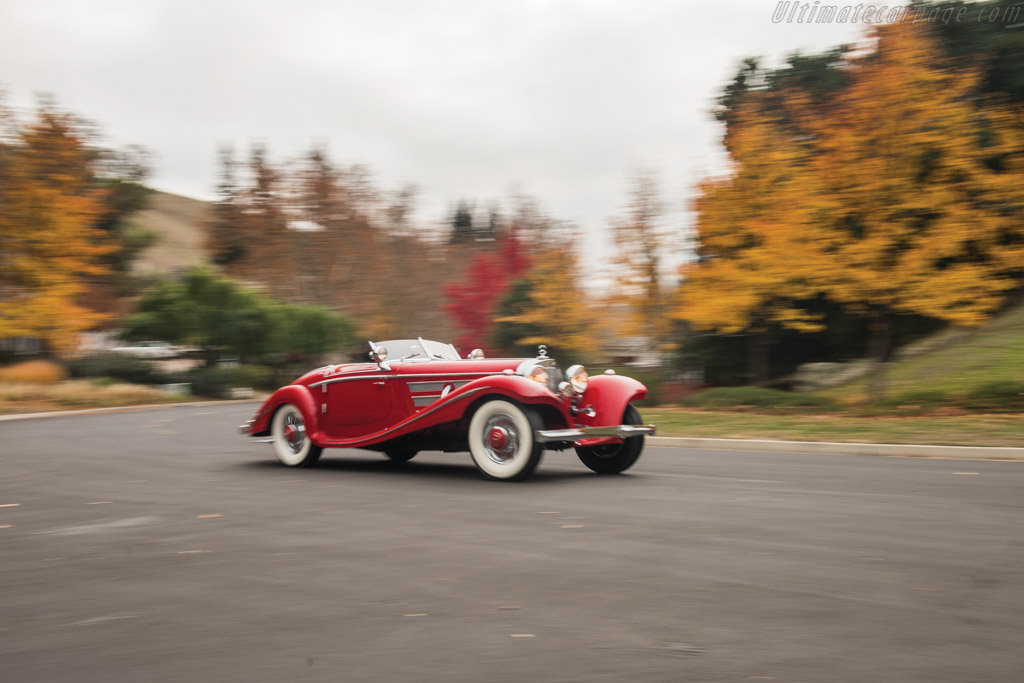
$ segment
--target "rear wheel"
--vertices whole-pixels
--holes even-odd
[[[292,467],[311,467],[317,462],[322,452],[322,448],[312,443],[307,434],[303,416],[297,407],[291,404],[285,404],[277,410],[273,418],[271,427],[272,441],[278,459],[285,465]]]
[[[471,420],[468,433],[470,452],[477,467],[483,475],[491,479],[511,481],[525,479],[536,469],[543,455],[543,445],[534,439],[535,431],[544,427],[542,421],[533,409],[502,400],[491,400],[481,405],[474,414]]]
[[[644,435],[639,435],[624,439],[619,443],[594,446],[576,447],[576,451],[581,461],[590,469],[595,472],[605,474],[615,474],[623,472],[634,464],[641,454],[644,446]],[[625,410],[622,424],[633,425],[639,425],[643,424],[640,414],[634,406],[630,405]]]

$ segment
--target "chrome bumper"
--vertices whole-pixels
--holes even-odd
[[[535,437],[538,442],[573,442],[585,439],[614,437],[625,438],[637,436],[652,436],[656,434],[656,427],[652,425],[619,425],[619,426],[585,427],[557,430],[539,430],[535,432]]]
[[[238,433],[247,436],[252,434],[252,425],[255,420],[250,420],[243,424],[238,426]]]

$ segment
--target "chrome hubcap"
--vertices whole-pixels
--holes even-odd
[[[302,419],[299,415],[292,413],[286,417],[283,429],[283,435],[286,447],[293,453],[297,454],[302,450],[305,440],[305,428]]]
[[[485,442],[484,447],[489,458],[498,464],[506,464],[514,458],[519,446],[519,433],[516,424],[509,415],[499,414],[490,418],[485,425],[483,432]]]

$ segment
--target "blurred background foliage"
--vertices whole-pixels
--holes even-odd
[[[880,406],[1017,405],[1013,387],[1024,380],[1024,359],[1002,333],[1001,382],[982,372],[976,385],[909,388],[900,369],[885,373],[909,346],[956,329],[980,329],[1001,312],[1020,309],[1024,285],[1024,28],[974,21],[899,23],[872,27],[861,44],[789,56],[783,67],[769,68],[759,56],[745,57],[713,108],[729,160],[725,173],[701,180],[691,192],[692,226],[670,225],[658,173],[643,166],[631,171],[619,214],[608,219],[613,258],[596,268],[579,227],[550,215],[525,195],[501,201],[460,198],[442,225],[415,220],[416,187],[381,188],[368,167],[338,162],[320,145],[295,159],[275,159],[264,144],[220,149],[217,200],[189,214],[193,262],[159,270],[141,268],[142,255],[171,248],[151,215],[156,194],[147,185],[155,159],[143,148],[108,149],[95,126],[46,99],[31,113],[0,106],[0,355],[10,359],[27,346],[65,360],[70,375],[152,383],[169,378],[144,361],[84,350],[80,335],[103,329],[125,340],[159,340],[187,346],[202,366],[180,372],[202,392],[219,396],[234,383],[268,388],[325,359],[360,358],[365,340],[420,336],[454,342],[462,353],[481,347],[489,355],[532,356],[541,342],[565,364],[580,361],[638,376],[651,386],[652,400],[703,406],[774,405],[830,410],[839,394],[783,399],[779,391],[798,387],[801,365],[862,360],[869,369],[850,383]],[[695,388],[747,385],[758,390],[691,393]],[[965,6],[958,1],[915,4],[941,11]],[[970,6],[1012,8],[1012,2],[991,0]]]

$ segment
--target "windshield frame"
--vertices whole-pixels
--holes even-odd
[[[378,342],[369,341],[371,350],[376,351],[380,346],[387,349],[387,362],[408,361],[449,360],[458,360],[462,359],[455,347],[451,344],[428,340],[419,337],[415,339],[397,339]]]

